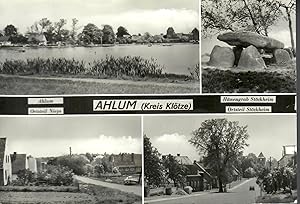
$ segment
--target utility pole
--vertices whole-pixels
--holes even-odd
[[[70,146],[69,148],[69,153],[71,157],[72,155],[72,150]]]
[[[272,166],[272,161],[270,156],[270,162],[269,160],[270,167],[270,171]]]

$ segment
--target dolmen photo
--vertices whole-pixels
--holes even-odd
[[[239,68],[254,69],[266,69],[267,65],[274,64],[279,66],[283,66],[289,63],[293,59],[295,55],[294,51],[290,48],[285,48],[283,43],[275,39],[252,32],[246,31],[238,31],[234,32],[228,32],[218,35],[217,39],[226,43],[233,47],[223,47],[216,45],[213,49],[210,55],[210,59],[208,63],[209,66],[228,68],[234,67]]]

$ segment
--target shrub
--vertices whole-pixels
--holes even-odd
[[[68,155],[64,155],[66,156],[62,156],[55,158],[55,159],[48,162],[48,164],[58,166],[62,166],[66,167],[71,170],[72,170],[74,174],[79,175],[83,175],[87,173],[87,168],[84,166],[89,163],[89,160],[85,157],[81,155],[74,155],[70,156]]]
[[[72,184],[73,182],[73,172],[68,167],[60,166],[48,165],[46,169],[44,171],[37,173],[36,179],[37,181],[36,185],[43,184],[45,184],[55,186],[67,186]]]

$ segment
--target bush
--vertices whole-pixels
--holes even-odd
[[[18,186],[22,186],[29,185],[36,181],[34,173],[32,172],[28,169],[26,169],[18,171],[17,176],[17,180],[12,181],[12,185]]]
[[[48,164],[52,165],[59,166],[67,167],[68,169],[72,170],[74,174],[79,175],[83,175],[87,173],[87,169],[85,165],[89,163],[89,160],[85,157],[81,155],[74,155],[70,156],[68,155],[64,155],[66,156],[61,156],[54,159],[48,162]]]
[[[254,71],[242,72],[233,72],[229,70],[203,69],[202,76],[203,92],[210,93],[224,93],[245,92],[243,93],[252,92],[258,92],[256,93],[268,92],[283,93],[281,92],[291,93],[296,91],[296,81],[290,76],[286,76],[282,74],[275,72],[258,72]]]
[[[36,185],[45,184],[55,186],[67,186],[72,184],[73,182],[73,172],[68,167],[60,166],[48,165],[47,167],[44,171],[37,173],[36,179],[37,181]]]

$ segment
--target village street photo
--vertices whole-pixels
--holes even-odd
[[[229,0],[225,1],[205,0],[201,0],[201,58],[202,80],[202,93],[296,93],[296,0]]]
[[[106,203],[115,204],[142,204],[142,159],[141,118],[136,116],[82,116],[80,117],[0,117],[0,203],[11,204],[21,204],[25,203],[38,204],[46,203],[51,204],[67,203],[90,204]]]
[[[297,167],[296,160],[297,147],[296,115],[242,115],[192,115],[170,116],[144,116],[143,120],[144,144],[144,203],[177,204],[234,204],[273,203],[293,203],[297,199],[296,172]]]
[[[32,0],[25,1],[11,0],[0,2],[1,17],[0,24],[0,94],[121,94],[158,94],[181,93],[200,93],[199,38],[199,0],[178,1],[180,0],[152,1],[126,0],[109,1],[103,0],[78,1],[66,0],[46,0],[42,1]]]

